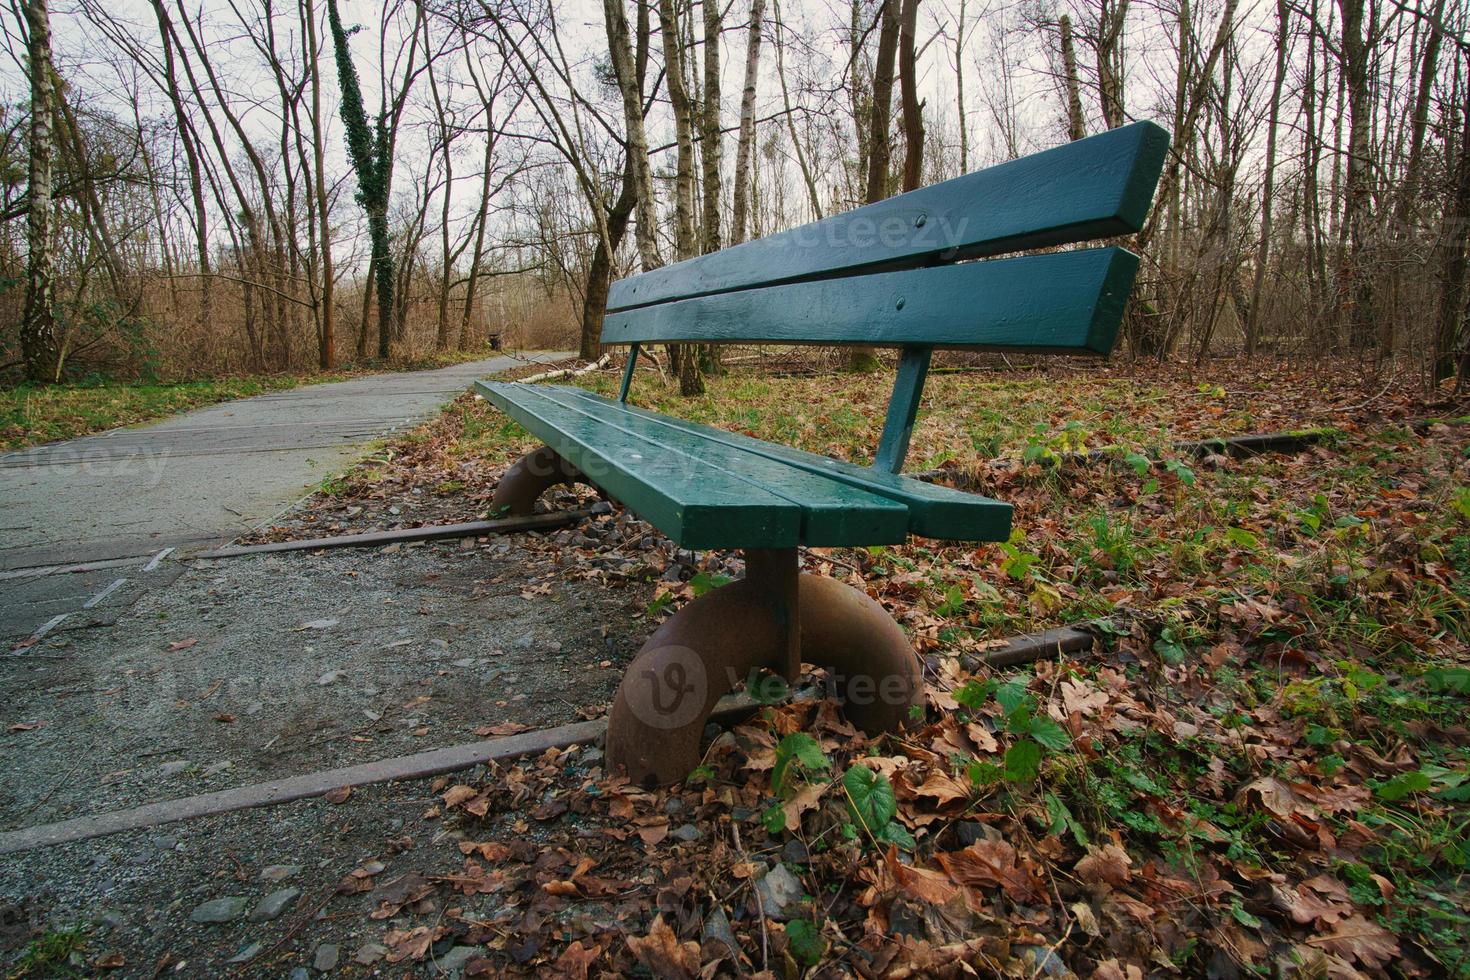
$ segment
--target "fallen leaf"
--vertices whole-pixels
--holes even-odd
[[[1038,896],[1040,890],[1023,869],[1017,866],[1016,850],[1004,841],[979,840],[962,851],[941,853],[937,855],[939,861],[954,882],[969,887],[1001,886],[1012,898],[1022,901],[1030,901]]]
[[[1132,878],[1131,859],[1123,848],[1115,844],[1107,844],[1102,847],[1089,846],[1087,855],[1078,861],[1075,870],[1079,878],[1086,884],[1104,884],[1114,887],[1121,887]]]
[[[352,793],[352,786],[344,786],[333,789],[324,794],[324,798],[330,803],[337,805],[345,803]]]
[[[692,980],[699,975],[700,959],[700,944],[693,941],[679,943],[677,937],[660,914],[655,918],[646,937],[628,937],[627,945],[637,960],[655,976],[667,980]]]
[[[476,795],[478,791],[474,788],[464,784],[460,784],[452,787],[442,793],[441,798],[446,808],[455,808]]]
[[[491,736],[508,736],[529,730],[531,726],[512,721],[506,721],[494,725],[481,727],[474,730],[474,734],[482,737]]]
[[[1332,933],[1313,937],[1307,941],[1310,945],[1322,947],[1339,956],[1355,958],[1365,967],[1374,971],[1381,971],[1384,966],[1399,955],[1399,940],[1381,925],[1359,914],[1350,917],[1337,924]]]

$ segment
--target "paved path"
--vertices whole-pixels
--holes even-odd
[[[375,375],[342,382],[309,386],[212,406],[146,425],[0,455],[0,630],[8,639],[29,632],[58,615],[74,611],[121,576],[138,586],[146,555],[230,539],[274,517],[326,477],[344,469],[370,441],[423,420],[477,379],[530,360],[552,361],[573,355],[543,352],[518,359],[505,356],[430,371]],[[131,590],[126,581],[93,607],[124,601]],[[64,575],[40,575],[41,570],[81,565],[94,566]]]

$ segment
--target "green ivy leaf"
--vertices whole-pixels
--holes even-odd
[[[796,919],[786,923],[784,928],[792,956],[800,963],[808,967],[815,966],[823,958],[828,945],[818,928],[806,919]]]
[[[1403,773],[1376,787],[1377,796],[1392,803],[1401,800],[1412,793],[1428,791],[1431,786],[1430,776],[1418,770]]]
[[[864,826],[876,837],[889,823],[897,813],[897,805],[893,787],[885,775],[864,766],[852,766],[843,776],[842,781],[848,800],[848,806],[855,820]]]
[[[772,772],[772,786],[777,795],[784,795],[787,785],[786,777],[793,760],[806,770],[813,771],[826,771],[830,766],[830,762],[814,737],[804,732],[797,732],[787,736],[778,744],[775,754],[775,762]]]
[[[732,581],[729,576],[721,575],[713,575],[707,572],[700,572],[689,579],[689,584],[696,598],[701,596]]]

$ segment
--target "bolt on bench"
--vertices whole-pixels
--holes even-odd
[[[795,681],[803,661],[828,669],[849,720],[870,733],[899,729],[922,699],[922,666],[898,624],[869,596],[827,577],[799,574],[798,547],[902,544],[910,534],[949,540],[1005,540],[1010,533],[1010,505],[900,476],[932,353],[937,347],[1106,354],[1112,347],[1140,259],[1121,247],[1089,248],[977,262],[968,260],[1137,232],[1147,214],[1167,149],[1168,135],[1152,123],[1138,123],[886,200],[795,229],[621,280],[610,289],[602,343],[633,346],[617,402],[575,387],[478,381],[477,391],[546,444],[506,472],[492,502],[497,513],[529,514],[542,491],[565,481],[594,484],[687,549],[743,549],[747,576],[688,603],[649,638],[621,682],[608,724],[607,761],[641,783],[673,782],[697,766],[703,729],[717,699],[762,667]],[[654,342],[874,345],[900,348],[899,366],[874,464],[860,466],[639,409],[627,402],[639,345]]]

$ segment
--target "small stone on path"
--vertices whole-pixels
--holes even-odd
[[[254,942],[242,948],[232,957],[226,962],[237,964],[245,963],[256,957],[263,949],[263,943],[259,942]]]
[[[340,954],[339,947],[334,944],[323,944],[317,947],[313,959],[313,968],[320,972],[327,972],[333,970],[337,965]]]
[[[290,865],[279,864],[268,866],[261,871],[260,876],[262,880],[273,882],[281,881],[298,873],[301,869],[301,865]]]
[[[191,912],[190,919],[196,923],[223,923],[232,921],[240,917],[248,906],[249,900],[242,896],[229,896],[204,902]]]
[[[387,947],[377,943],[367,943],[358,949],[354,957],[354,962],[361,965],[371,965],[384,957],[388,952]]]
[[[775,867],[760,879],[756,886],[762,900],[764,914],[768,917],[779,919],[787,918],[788,908],[796,903],[804,894],[802,883],[784,865],[778,863]]]
[[[454,946],[445,954],[436,958],[433,962],[434,971],[439,974],[446,974],[462,970],[469,960],[480,954],[480,947],[462,946]]]
[[[249,916],[251,922],[267,922],[278,918],[301,894],[299,888],[289,887],[272,892],[263,898]]]

